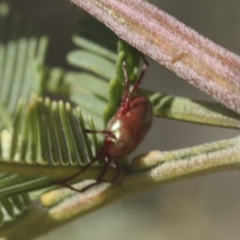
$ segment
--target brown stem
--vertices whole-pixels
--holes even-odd
[[[121,38],[151,58],[174,72],[178,75],[197,87],[206,92],[219,101],[236,112],[240,113],[240,57],[205,38],[176,19],[146,1],[140,0],[70,0],[84,9],[97,18],[109,27]]]

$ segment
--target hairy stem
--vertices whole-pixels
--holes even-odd
[[[88,200],[84,199],[84,195],[76,195],[74,204],[76,208],[71,211],[71,206],[66,202],[52,208],[50,212],[53,218],[63,221],[67,221],[80,215],[83,215],[95,209],[124,198],[154,187],[158,187],[163,184],[181,179],[185,179],[220,171],[232,169],[238,169],[240,165],[239,153],[240,151],[240,137],[221,141],[185,149],[167,152],[162,152],[158,151],[149,154],[152,156],[145,155],[135,159],[132,167],[127,170],[124,180],[113,186],[102,191],[98,189],[91,192],[87,192],[85,196]],[[76,209],[79,203],[79,209],[77,212]]]
[[[70,0],[97,18],[109,27],[121,38],[157,62],[163,65],[174,72],[178,75],[197,87],[206,92],[226,106],[239,113],[240,113],[240,58],[236,55],[200,35],[171,16],[146,1],[140,0]]]
[[[3,227],[0,236],[7,236],[11,239],[16,239],[16,236],[20,236],[23,239],[31,239],[47,232],[79,217],[115,202],[138,193],[167,183],[198,176],[202,176],[210,173],[233,169],[235,170],[239,169],[240,163],[239,155],[240,151],[240,137],[231,139],[179,150],[163,152],[158,151],[152,152],[147,155],[136,158],[130,168],[126,170],[126,174],[123,180],[111,186],[108,184],[102,184],[95,188],[81,194],[64,188],[48,192],[42,195],[40,200],[33,206],[31,211],[22,216],[18,223],[19,225],[16,229],[16,224],[12,223]]]

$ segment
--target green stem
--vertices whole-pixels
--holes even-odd
[[[220,103],[196,100],[165,94],[156,93],[148,91],[147,95],[148,95],[152,103],[153,107],[154,116],[181,121],[191,122],[200,124],[211,125],[221,127],[236,128],[240,128],[240,119],[239,115],[232,111],[227,108]]]

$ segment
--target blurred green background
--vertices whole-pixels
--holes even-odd
[[[240,233],[240,190],[238,186],[240,181],[240,173],[234,171],[214,174],[200,178],[193,179],[167,185],[163,187],[149,191],[95,212],[49,233],[37,240],[67,239],[72,240],[78,239],[85,240],[119,239],[158,240],[198,240],[205,239],[232,240],[239,239]],[[240,33],[239,29],[240,21],[240,1],[234,0],[204,0],[200,1],[192,0],[156,0],[151,2],[157,5],[164,10],[200,33],[235,53],[240,54]],[[46,63],[51,66],[58,66],[70,68],[65,59],[66,53],[70,50],[75,48],[71,41],[71,37],[76,31],[76,20],[86,14],[67,0],[8,0],[14,10],[18,12],[35,27],[37,32],[48,35],[50,39],[50,44]],[[169,150],[192,146],[235,136],[239,133],[233,130],[202,126],[160,119],[154,119],[154,125],[146,139],[132,155],[143,153],[156,149],[163,150]],[[143,82],[142,87],[172,94],[199,99],[208,100],[212,99],[162,67],[150,61],[150,68]]]

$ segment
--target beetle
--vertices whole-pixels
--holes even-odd
[[[128,75],[127,74],[127,64],[125,60],[123,61],[122,66],[125,80],[124,83],[124,90],[120,106],[109,122],[105,130],[99,131],[84,129],[88,133],[99,133],[105,135],[102,147],[93,159],[77,173],[57,183],[58,184],[79,192],[83,192],[97,184],[101,183],[108,168],[112,164],[114,164],[116,169],[116,173],[110,183],[114,183],[117,179],[120,173],[120,168],[118,162],[122,157],[124,157],[133,151],[142,141],[152,125],[152,117],[153,113],[152,106],[148,98],[138,93],[139,86],[148,67],[148,63],[144,56],[142,56],[144,63],[141,70],[140,76],[131,89]],[[73,179],[80,174],[86,171],[89,167],[102,158],[106,159],[102,170],[96,181],[80,190],[74,188],[66,184],[69,181]]]

